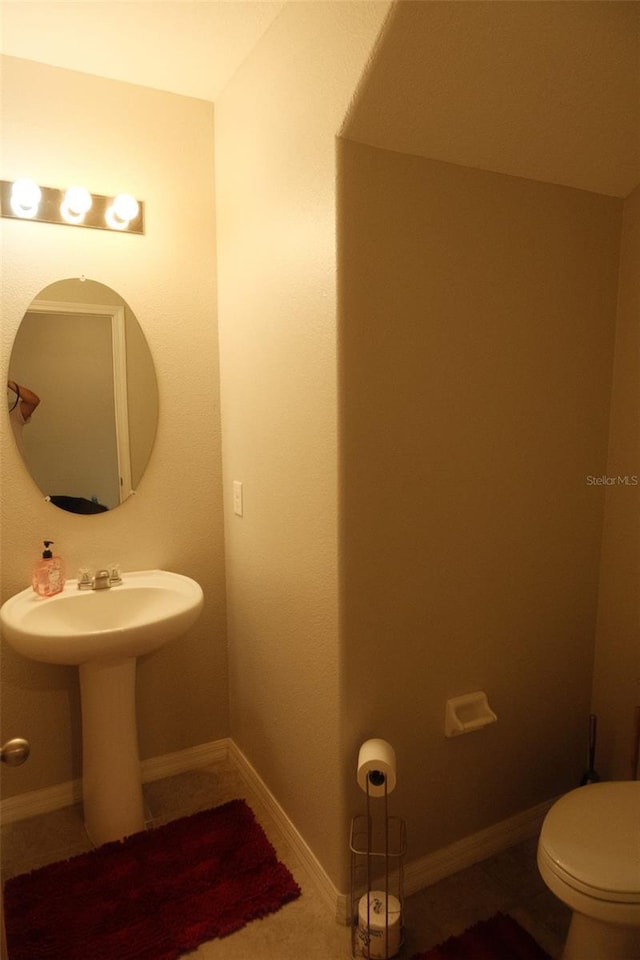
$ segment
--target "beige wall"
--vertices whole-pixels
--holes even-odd
[[[640,191],[640,186],[625,200],[622,235],[618,314],[615,349],[608,457],[606,468],[605,507],[601,559],[597,638],[592,706],[599,717],[597,769],[605,777],[626,778],[640,775],[635,767],[634,742],[640,710],[640,646],[638,586],[640,582],[640,419],[639,386],[640,360]]]
[[[409,820],[410,854],[419,856],[577,785],[585,762],[585,735],[591,685],[604,490],[587,485],[587,476],[605,471],[616,295],[621,200],[424,159],[344,141],[340,145],[340,472],[342,496],[340,522],[347,729],[352,753],[364,736],[384,736],[396,746],[400,774],[393,806]],[[488,729],[450,741],[443,736],[445,700],[483,688],[500,720]]]
[[[210,104],[15,60],[4,60],[2,178],[28,173],[48,186],[83,179],[97,192],[126,189],[147,201],[147,234],[142,238],[3,220],[3,356],[5,373],[14,333],[32,297],[56,278],[85,274],[119,291],[139,318],[156,363],[160,395],[158,442],[136,496],[109,516],[76,517],[45,505],[17,457],[2,421],[2,598],[25,586],[42,537],[52,537],[72,569],[118,559],[125,570],[159,565],[195,576],[205,586],[206,612],[184,641],[140,663],[138,692],[142,757],[151,757],[232,733],[341,890],[348,889],[346,824],[363,803],[353,781],[357,749],[366,736],[388,736],[398,751],[399,785],[392,807],[408,820],[412,856],[418,856],[573,786],[582,771],[593,657],[604,491],[585,479],[627,463],[636,424],[626,405],[635,383],[630,348],[637,305],[638,194],[626,205],[611,444],[606,462],[621,203],[611,198],[341,142],[337,167],[335,140],[389,9],[389,3],[289,3],[216,103],[217,252],[223,428],[220,434],[213,196],[213,110]],[[3,777],[5,797],[79,776],[80,722],[76,672],[25,662],[2,644],[3,736],[26,735],[34,746],[30,764]],[[600,624],[594,704],[615,723],[617,690],[634,663],[632,593],[619,609],[615,568],[631,570],[631,545],[617,547],[633,490],[608,490],[603,555],[613,559],[600,581]],[[479,734],[447,742],[442,731],[445,698],[480,687],[487,689],[500,723]],[[229,660],[226,664],[221,443],[223,450]],[[244,483],[244,517],[232,515],[232,480]],[[622,669],[613,634],[625,637]]]
[[[141,757],[157,756],[225,736],[228,732],[217,349],[213,183],[213,111],[212,104],[4,57],[2,78],[3,180],[26,174],[51,187],[81,181],[98,194],[127,190],[146,202],[146,235],[124,236],[102,231],[2,220],[2,362],[5,375],[14,334],[31,299],[53,280],[83,274],[120,292],[140,321],[155,361],[160,397],[159,430],[150,463],[134,497],[111,513],[88,517],[72,515],[46,504],[17,457],[6,416],[2,420],[2,599],[26,586],[43,537],[53,538],[73,577],[79,565],[98,566],[115,559],[126,570],[162,567],[196,577],[205,589],[205,612],[185,638],[139,663],[138,697]],[[3,776],[4,796],[65,782],[80,774],[80,723],[77,671],[25,661],[2,643],[2,736],[22,735],[32,741],[30,763]]]
[[[335,136],[389,6],[385,4],[289,3],[216,104],[216,182],[218,221],[219,299],[228,601],[229,605],[231,730],[233,737],[276,796],[341,890],[348,888],[341,740],[342,698],[338,628],[337,562],[336,387]],[[244,517],[234,517],[231,510],[232,480],[244,483]]]
[[[468,2],[397,0],[385,39],[343,129],[345,137],[385,149],[620,197],[626,196],[637,183],[640,166],[640,87],[638,80],[640,37],[640,8],[637,3],[620,0],[552,2],[545,0],[475,0]]]

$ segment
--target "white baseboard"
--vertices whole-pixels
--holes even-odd
[[[0,804],[0,823],[5,824],[51,812],[82,801],[82,779],[77,779],[49,787],[25,793],[3,800]],[[141,762],[141,781],[146,783],[192,770],[228,758],[230,740],[225,738],[145,760]]]
[[[404,894],[409,896],[426,888],[443,879],[510,848],[521,841],[537,836],[540,831],[544,817],[555,800],[550,800],[524,811],[424,856],[408,862],[404,869]],[[338,916],[343,922],[350,923],[350,904],[346,895],[340,894],[338,902]],[[391,880],[394,887],[397,882],[397,875],[392,873]],[[382,882],[380,877],[375,882]]]
[[[82,797],[82,785],[81,780],[74,780],[37,790],[17,795],[3,800],[0,804],[0,823],[5,824],[14,822],[54,811],[81,801]]]
[[[149,759],[141,761],[141,782],[146,783],[172,776],[225,760],[229,755],[229,746],[231,742],[228,738],[224,738]]]
[[[544,817],[555,800],[550,800],[517,814],[430,854],[412,861],[405,865],[404,875],[405,895],[409,896],[448,876],[473,865],[539,833]],[[338,891],[313,852],[281,806],[250,763],[234,742],[229,740],[229,758],[249,789],[266,808],[268,813],[304,864],[318,894],[341,923],[350,923],[349,894]]]
[[[528,809],[436,851],[408,863],[405,868],[405,892],[407,896],[425,888],[444,878],[497,854],[524,840],[535,836],[539,833],[544,817],[555,800],[550,800]]]
[[[141,779],[145,783],[171,776],[227,759],[233,764],[251,796],[261,803],[286,842],[290,844],[304,867],[318,895],[340,922],[349,922],[349,896],[337,889],[313,852],[277,800],[233,740],[225,738],[146,760],[141,762]],[[473,865],[539,833],[544,817],[555,800],[549,800],[429,854],[407,863],[404,870],[405,892],[408,896],[444,878]],[[82,783],[79,779],[5,799],[0,804],[0,822],[6,824],[49,812],[80,802],[82,798]]]
[[[332,913],[337,913],[337,919],[342,922],[344,917],[340,912],[341,901],[344,896],[337,889],[313,852],[270,790],[233,740],[229,740],[229,757],[250,793],[265,807],[268,814],[284,838],[292,847],[302,863],[317,894]]]

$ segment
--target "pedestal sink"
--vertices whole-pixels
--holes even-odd
[[[4,637],[16,651],[33,660],[62,665],[78,665],[80,674],[83,739],[83,798],[86,829],[93,843],[97,845],[143,830],[145,821],[140,773],[135,704],[135,681],[136,657],[153,652],[184,633],[196,620],[204,604],[201,585],[185,576],[161,570],[124,573],[122,583],[103,590],[78,590],[76,579],[67,582],[63,591],[51,598],[39,598],[29,587],[5,602],[0,609],[0,624]]]

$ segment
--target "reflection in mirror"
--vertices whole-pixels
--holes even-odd
[[[7,407],[16,442],[31,475],[38,487],[55,505],[75,513],[91,514],[113,509],[135,491],[150,457],[157,426],[158,398],[156,377],[150,351],[136,318],[124,300],[111,289],[95,281],[68,279],[47,286],[32,302],[19,327],[11,353],[7,389]]]

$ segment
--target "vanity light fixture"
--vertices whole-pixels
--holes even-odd
[[[144,204],[128,194],[119,194],[115,196],[106,196],[90,193],[86,187],[75,185],[65,190],[37,185],[33,180],[22,178],[13,181],[0,181],[0,210],[2,217],[17,219],[29,219],[34,221],[88,227],[127,233],[144,234]]]

